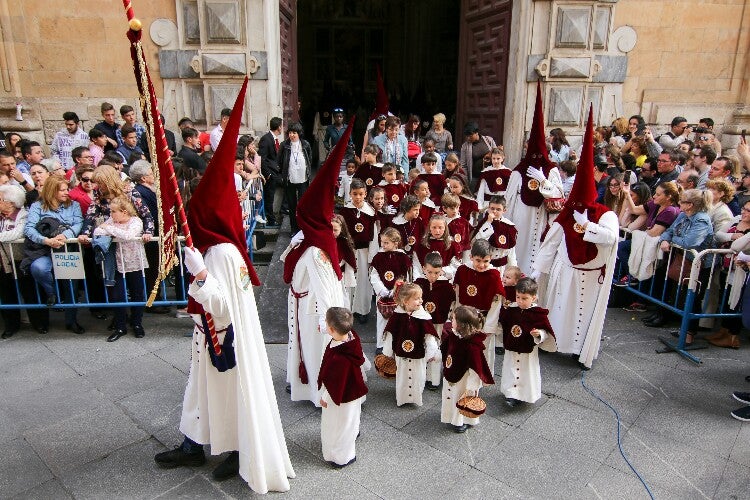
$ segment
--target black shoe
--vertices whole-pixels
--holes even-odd
[[[660,312],[655,318],[649,321],[645,321],[643,322],[645,326],[652,327],[661,327],[667,324],[668,322],[667,318],[662,314]]]
[[[106,320],[107,316],[104,312],[96,310],[94,310],[90,312],[94,318],[98,320]]]
[[[496,346],[494,350],[494,351],[497,356],[504,355],[505,353],[505,348],[501,346]]]
[[[12,337],[18,331],[10,330],[5,330],[0,337],[3,339],[7,339]]]
[[[228,457],[213,470],[212,475],[213,479],[217,481],[223,481],[239,474],[239,455],[238,451],[232,451],[228,456]]]
[[[750,393],[746,392],[735,391],[732,395],[734,399],[740,402],[750,405]]]
[[[439,385],[436,385],[428,381],[428,382],[425,383],[425,387],[427,390],[434,391],[438,390],[440,386]]]
[[[750,421],[750,406],[746,406],[735,410],[730,413],[732,417],[738,420],[748,422],[746,421]]]
[[[368,323],[369,319],[368,315],[364,315],[360,314],[357,320],[359,324],[363,324],[363,325]]]
[[[121,338],[123,336],[127,335],[127,334],[126,330],[122,329],[115,329],[111,335],[107,338],[107,342],[114,342]]]
[[[453,429],[455,433],[465,433],[468,428],[469,428],[468,424],[464,424],[459,426],[454,426],[454,429]]]
[[[48,296],[46,303],[47,306],[50,307],[54,306],[57,302],[57,296],[54,294],[52,294]]]
[[[160,453],[154,456],[154,460],[160,467],[168,469],[184,466],[189,466],[193,467],[202,466],[206,461],[204,453],[202,449],[198,452],[186,453],[181,446],[172,450]]]
[[[506,397],[505,401],[506,405],[512,408],[516,407],[522,404],[523,402],[517,399],[511,398]]]
[[[77,323],[74,323],[70,325],[66,325],[66,329],[76,334],[82,334],[86,331],[85,330],[82,326]]]
[[[142,326],[140,325],[135,325],[137,326],[133,326],[134,336],[137,338],[142,338],[145,336],[145,332]]]
[[[579,368],[583,371],[589,371],[591,368],[587,366],[583,363],[579,361],[578,362]]]
[[[640,319],[644,323],[655,319],[661,314],[658,312],[654,312],[650,314]]]
[[[356,461],[356,457],[355,457],[345,464],[338,464],[334,462],[330,461],[328,462],[333,468],[337,469],[341,469],[355,462]]]
[[[44,327],[36,328],[35,326],[35,330],[40,334],[46,335],[48,332],[48,327]]]

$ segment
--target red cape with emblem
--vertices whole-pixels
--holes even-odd
[[[352,331],[353,339],[332,347],[329,343],[324,352],[317,383],[319,389],[324,385],[334,403],[339,405],[353,401],[367,394],[368,390],[360,368],[365,361],[360,339],[356,332]]]
[[[249,257],[241,210],[234,182],[234,162],[237,142],[248,80],[245,78],[232,110],[231,116],[218,146],[198,186],[191,197],[187,220],[195,247],[203,254],[212,246],[221,243],[230,243],[236,246],[245,261],[252,284],[258,286],[260,282]],[[202,313],[202,307],[189,297],[188,312]]]
[[[580,158],[574,182],[572,189],[563,209],[555,220],[563,228],[569,261],[574,265],[582,265],[596,258],[598,251],[596,244],[584,241],[583,237],[585,233],[576,223],[573,215],[573,211],[581,212],[586,211],[590,222],[597,223],[602,215],[611,209],[596,202],[598,196],[593,173],[594,168],[593,127],[593,108],[590,107],[589,115]]]
[[[286,284],[291,284],[294,270],[299,260],[307,249],[314,246],[325,252],[333,263],[340,262],[336,239],[333,234],[331,220],[334,213],[334,201],[337,190],[337,183],[341,164],[354,126],[355,116],[352,116],[344,134],[331,151],[325,162],[313,179],[308,188],[298,203],[296,211],[297,223],[304,235],[304,239],[301,244],[289,252],[285,260],[283,278]],[[332,265],[339,280],[343,277],[339,265]]]
[[[469,369],[474,370],[484,384],[495,384],[494,379],[483,352],[485,348],[484,341],[487,335],[481,331],[467,337],[460,338],[453,332],[452,323],[449,321],[444,324],[441,346],[441,350],[443,361],[443,376],[450,383],[458,383]]]
[[[529,167],[534,167],[543,171],[545,177],[549,177],[550,170],[555,167],[554,163],[549,160],[546,144],[546,136],[544,130],[544,120],[541,88],[541,84],[538,81],[537,88],[536,103],[530,135],[528,141],[526,155],[514,169],[520,173],[522,177],[521,186],[521,200],[525,205],[530,206],[538,207],[542,205],[544,201],[543,195],[539,192],[538,185],[538,181],[528,176],[527,171]],[[529,186],[538,186],[535,190]]]
[[[526,309],[522,309],[517,306],[511,306],[500,311],[499,321],[503,330],[503,346],[508,350],[520,353],[531,353],[536,345],[534,338],[530,333],[532,329],[537,329],[544,330],[554,338],[554,333],[548,318],[549,310],[536,306]]]

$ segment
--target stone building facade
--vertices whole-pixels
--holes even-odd
[[[580,138],[589,102],[593,102],[597,121],[606,125],[618,116],[640,114],[658,131],[664,131],[672,116],[683,115],[692,123],[705,116],[713,117],[726,149],[735,147],[740,130],[750,127],[750,0],[454,0],[461,4],[455,26],[457,68],[455,121],[459,140],[462,121],[476,119],[507,148],[510,165],[518,158],[524,137],[530,127],[536,80],[543,80],[546,127],[562,126],[575,141]],[[133,0],[133,5],[144,26],[144,42],[160,106],[172,129],[181,116],[190,116],[207,129],[214,125],[222,108],[231,105],[244,73],[251,77],[243,125],[246,132],[264,133],[270,116],[295,115],[298,89],[306,83],[297,81],[297,52],[304,53],[297,40],[298,2],[309,10],[327,5],[324,0]],[[50,143],[54,131],[62,127],[61,113],[68,110],[77,111],[87,129],[100,118],[100,102],[137,104],[123,10],[119,1],[83,0],[0,0],[0,128]],[[372,13],[394,5],[387,0],[363,0],[329,12],[354,16],[352,5]],[[388,48],[378,56],[386,61],[403,56],[397,48]],[[15,121],[17,102],[23,106],[23,121]],[[429,8],[430,3],[415,1],[413,9]],[[390,33],[386,40],[398,40],[400,33]],[[412,30],[404,38],[420,34]]]

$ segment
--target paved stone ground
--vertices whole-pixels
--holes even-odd
[[[81,322],[88,330],[81,337],[57,328],[44,337],[28,329],[0,343],[0,498],[245,498],[253,494],[239,478],[220,483],[211,482],[211,470],[222,458],[212,456],[205,467],[166,471],[155,466],[152,455],[180,443],[178,425],[189,360],[189,340],[181,335],[190,329],[190,321],[152,315],[146,317],[147,336],[141,340],[128,336],[113,344],[106,343],[106,325],[82,311]],[[321,459],[318,411],[311,404],[290,402],[284,390],[286,346],[269,343],[268,353],[290,454],[297,474],[287,498],[647,498],[646,492],[618,452],[616,421],[611,411],[582,388],[581,373],[567,355],[542,355],[544,399],[521,409],[507,409],[497,387],[482,390],[489,409],[477,427],[460,436],[439,422],[440,394],[426,391],[424,407],[396,408],[393,384],[371,375],[369,398],[364,406],[357,462],[342,471],[331,470]],[[623,448],[658,498],[748,498],[750,489],[750,426],[730,418],[729,411],[739,406],[730,396],[732,390],[750,389],[744,378],[749,372],[750,349],[730,350],[712,348],[699,352],[705,363],[699,367],[673,354],[656,354],[657,334],[667,332],[642,327],[637,315],[610,308],[602,352],[585,382],[621,412]],[[268,281],[258,300],[264,309],[264,333],[268,340],[285,339],[285,292],[274,280],[280,268],[261,269]],[[374,320],[361,331],[365,340],[373,341]],[[375,345],[366,344],[370,356]]]

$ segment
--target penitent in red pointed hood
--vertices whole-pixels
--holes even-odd
[[[377,89],[375,110],[370,117],[371,120],[375,118],[379,115],[387,115],[389,110],[389,99],[384,83],[381,70],[380,65],[377,65]]]
[[[249,257],[242,217],[242,213],[234,182],[234,162],[237,150],[237,141],[243,110],[248,79],[246,77],[235,102],[228,124],[217,148],[198,186],[191,197],[187,219],[195,246],[204,254],[208,248],[219,243],[230,243],[236,246],[245,260],[252,283],[257,286],[260,282]]]
[[[284,271],[284,279],[285,283],[291,283],[295,266],[307,248],[316,247],[327,253],[333,264],[333,269],[341,280],[341,272],[336,239],[333,234],[333,230],[331,222],[334,212],[334,202],[340,169],[353,128],[356,117],[352,116],[343,136],[340,138],[323,165],[316,174],[310,185],[298,203],[296,215],[298,225],[304,236],[303,242],[288,254],[285,260]]]

